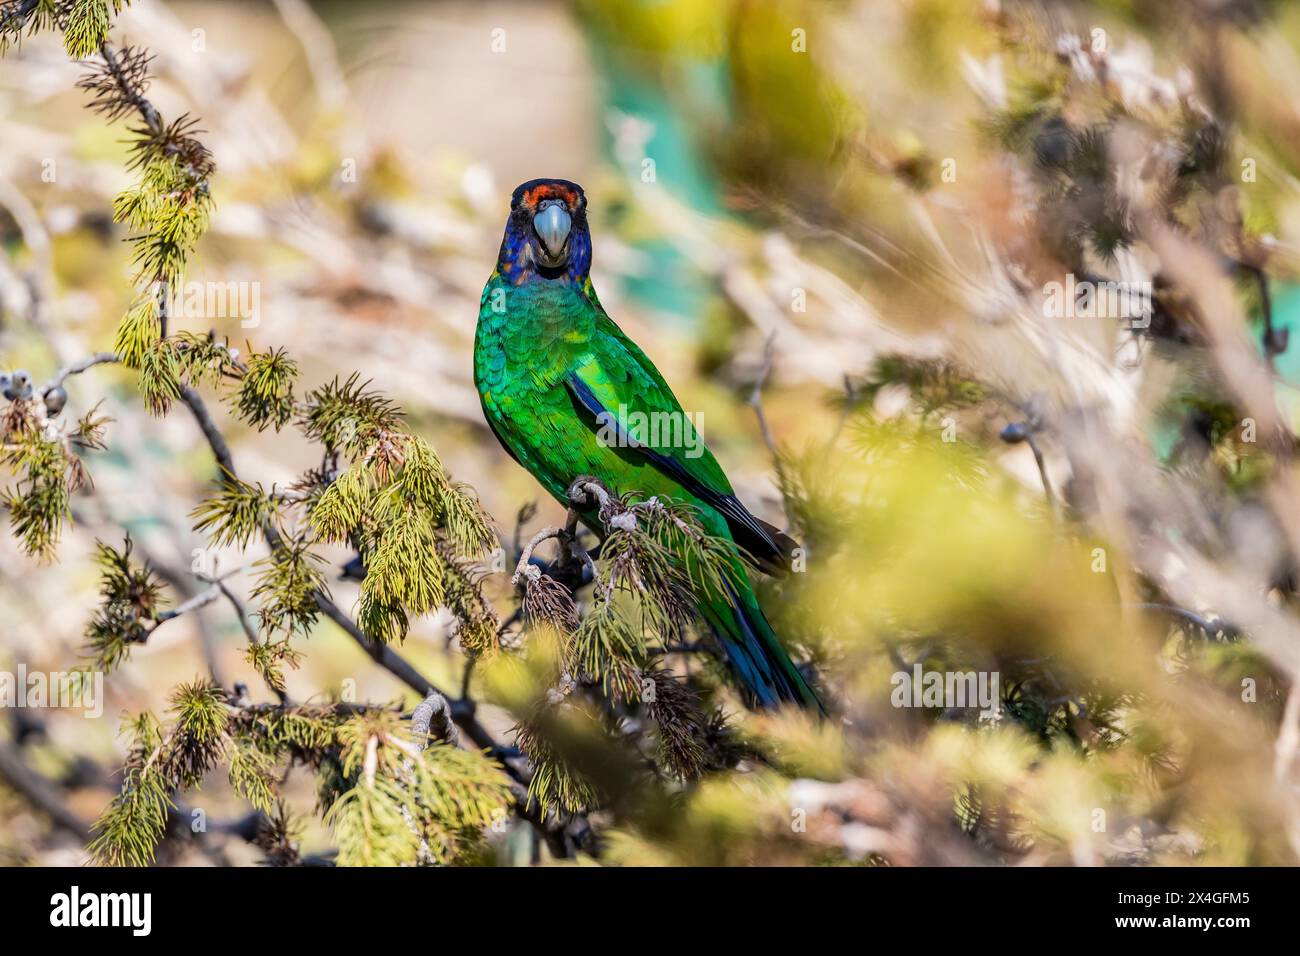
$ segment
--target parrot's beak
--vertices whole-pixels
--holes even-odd
[[[553,204],[546,207],[533,218],[533,227],[541,242],[544,262],[547,266],[558,266],[564,262],[568,237],[571,229],[571,217],[562,204]]]

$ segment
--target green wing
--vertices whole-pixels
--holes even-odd
[[[569,373],[565,383],[578,403],[589,413],[588,426],[616,431],[622,444],[682,486],[683,490],[718,512],[725,519],[735,541],[768,571],[788,566],[788,553],[795,543],[777,529],[752,515],[736,497],[729,481],[656,367],[606,314],[588,285],[588,295],[596,310],[596,330],[583,361]]]

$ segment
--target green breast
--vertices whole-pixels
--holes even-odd
[[[594,329],[594,310],[574,285],[538,279],[515,287],[495,274],[484,289],[475,342],[475,381],[487,419],[506,449],[556,496],[562,498],[571,477],[566,473],[584,457],[574,454],[573,445],[582,443],[588,429],[576,416],[564,384],[565,377],[586,352]]]
[[[485,403],[530,400],[562,383],[569,370],[585,354],[595,329],[594,310],[575,286],[538,279],[516,288],[494,273],[482,296],[475,346],[475,381]]]
[[[572,370],[582,365],[597,346],[596,310],[576,286],[541,280],[514,287],[495,274],[484,289],[475,343],[475,380],[487,419],[502,444],[558,500],[565,504],[568,485],[579,475],[594,474],[618,494],[631,491],[680,497],[683,490],[631,451],[602,444],[575,404],[565,380]]]

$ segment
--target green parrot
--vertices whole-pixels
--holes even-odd
[[[748,703],[766,708],[788,702],[823,711],[819,699],[789,657],[757,603],[744,568],[741,551],[759,568],[771,572],[788,567],[793,540],[753,515],[739,502],[723,470],[702,442],[667,383],[643,351],[625,335],[600,305],[589,275],[592,251],[584,190],[570,181],[540,178],[523,184],[514,191],[497,264],[482,293],[474,353],[475,382],[487,421],[506,451],[567,508],[569,486],[579,476],[594,476],[616,495],[634,492],[693,505],[708,533],[738,544],[734,581],[722,596],[702,602],[697,611],[715,633]],[[604,537],[598,514],[583,514],[584,523]],[[673,421],[675,428],[649,428],[655,422]]]

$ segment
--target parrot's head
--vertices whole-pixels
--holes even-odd
[[[536,179],[522,184],[514,190],[498,263],[501,273],[517,285],[532,277],[585,281],[591,262],[591,241],[586,215],[587,201],[582,187],[572,182],[559,179]]]

